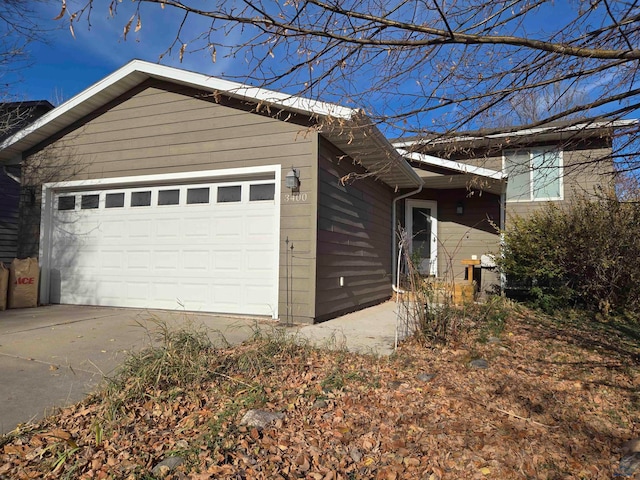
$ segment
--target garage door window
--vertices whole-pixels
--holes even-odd
[[[95,194],[91,195],[82,195],[81,200],[81,209],[97,209],[99,206],[99,196],[98,194]]]
[[[187,204],[204,204],[209,203],[209,188],[193,188],[187,190]]]
[[[171,190],[163,190],[159,191],[158,198],[158,205],[179,205],[180,190],[176,189]]]
[[[224,187],[218,187],[217,196],[217,202],[221,203],[232,202],[241,202],[241,186],[226,186]]]
[[[110,193],[106,194],[105,203],[105,208],[115,208],[124,207],[124,193]]]
[[[131,207],[150,206],[151,204],[151,191],[144,191],[140,192],[133,192],[131,196]]]
[[[275,184],[258,184],[254,185],[250,185],[250,201],[274,200],[275,191]]]
[[[58,210],[62,211],[69,210],[74,210],[75,208],[75,196],[62,196],[58,198]]]

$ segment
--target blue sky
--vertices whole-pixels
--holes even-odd
[[[114,18],[109,18],[106,2],[98,1],[91,18],[91,29],[83,19],[74,27],[75,39],[68,27],[68,22],[53,20],[60,13],[60,2],[53,1],[47,4],[35,3],[33,8],[39,13],[39,25],[48,30],[45,35],[46,43],[34,42],[28,46],[29,64],[2,80],[10,84],[10,95],[17,100],[48,100],[57,105],[69,99],[133,59],[139,59],[156,62],[172,41],[169,32],[174,32],[178,21],[178,16],[170,9],[162,10],[154,5],[151,14],[143,17],[143,28],[137,33],[131,32],[125,41],[123,37],[123,28],[130,16],[126,2],[122,4],[121,9]],[[233,72],[233,63],[218,53],[216,63],[212,62],[210,52],[195,52],[187,54],[181,63],[176,49],[172,55],[164,56],[161,63],[213,75],[223,75]]]
[[[10,96],[16,100],[48,100],[57,105],[72,97],[135,58],[156,62],[172,41],[181,18],[179,12],[169,7],[162,9],[156,4],[143,4],[142,9],[142,29],[137,33],[131,30],[125,42],[122,30],[133,12],[134,3],[128,0],[118,3],[118,14],[110,19],[107,0],[95,0],[90,29],[86,17],[77,21],[74,28],[75,38],[71,35],[67,22],[53,20],[60,12],[61,0],[50,0],[46,2],[33,2],[32,6],[38,13],[40,25],[49,31],[45,35],[47,43],[36,42],[29,46],[30,63],[15,74],[0,76],[1,81],[10,83]],[[363,107],[382,113],[413,110],[418,105],[429,102],[432,71],[427,63],[415,70],[415,59],[410,52],[404,62],[411,70],[397,85],[385,84],[384,59],[368,64],[367,56],[355,58],[358,67],[326,89],[315,90],[312,94],[321,94],[321,100],[331,101],[352,107]],[[203,18],[191,17],[185,37],[191,42],[181,63],[178,54],[178,48],[162,58],[161,63],[207,74],[242,81],[248,70],[243,57],[232,59],[225,57],[225,51],[218,51],[216,64],[212,62],[209,50],[197,51],[197,42],[191,43],[192,38],[208,30],[209,23]],[[544,31],[561,31],[560,25],[569,18],[575,5],[565,0],[557,0],[539,9],[538,16],[519,27],[528,35],[544,35]],[[406,129],[430,127],[429,121],[437,115],[442,115],[442,125],[448,125],[446,114],[457,115],[457,105],[417,118],[410,118]],[[286,47],[280,47],[276,57],[267,67],[280,69],[287,65],[287,61],[296,60],[297,51],[287,51]],[[610,81],[612,77],[604,75],[578,87],[590,96],[597,98],[599,89]],[[223,38],[213,39],[229,44],[240,44],[241,34],[237,28]],[[87,0],[67,0],[71,13]],[[394,125],[390,136],[399,136],[405,125]],[[295,94],[299,91],[293,86],[285,91]],[[358,96],[359,91],[365,91],[365,97]],[[381,83],[369,90],[378,79]],[[424,90],[419,85],[424,77]],[[282,88],[276,84],[270,88]]]

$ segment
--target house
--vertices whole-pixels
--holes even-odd
[[[400,218],[413,238],[409,249],[419,251],[423,273],[454,280],[462,280],[467,272],[462,260],[474,257],[488,259],[500,251],[499,229],[504,229],[515,216],[525,216],[551,201],[560,206],[566,205],[577,195],[595,195],[613,185],[612,143],[615,129],[629,126],[636,121],[622,121],[584,124],[575,122],[524,130],[507,131],[498,129],[458,133],[440,136],[400,139],[392,142],[425,182],[420,191],[406,197]],[[479,268],[474,272],[479,277],[483,272],[486,278],[480,279],[485,289],[490,290],[500,281],[495,272]]]
[[[391,143],[362,111],[252,87],[170,67],[134,60],[0,143],[0,165],[20,165],[23,171],[18,256],[38,256],[41,267],[40,302],[188,310],[243,315],[261,315],[289,322],[319,322],[389,299],[396,272],[396,226],[403,225],[413,236],[410,249],[424,274],[461,280],[465,272],[461,260],[499,252],[499,228],[509,214],[528,210],[555,195],[565,201],[573,185],[568,166],[593,153],[609,160],[608,127],[550,130],[493,136],[488,134],[430,140],[408,139]],[[521,137],[526,148],[554,146],[567,135],[585,135],[580,148],[543,158],[546,173],[543,199],[535,171],[527,184],[523,167],[538,161],[539,155],[512,147]],[[586,181],[596,184],[602,179],[598,171]],[[560,165],[560,180],[550,171]],[[576,185],[584,174],[576,170]]]
[[[17,253],[18,215],[20,188],[20,169],[18,165],[0,167],[0,262],[10,263]],[[55,107],[47,101],[26,101],[24,102],[10,102],[0,103],[0,142]]]
[[[57,303],[177,309],[244,315],[262,315],[294,322],[317,322],[385,300],[391,294],[392,203],[398,189],[415,189],[423,181],[361,111],[252,87],[170,67],[134,60],[53,110],[0,144],[0,164],[23,165],[23,189],[35,192],[21,201],[20,256],[38,256],[41,267],[41,304]],[[363,177],[353,182],[342,180],[354,174]]]

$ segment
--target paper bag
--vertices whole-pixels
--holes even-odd
[[[10,268],[8,296],[8,308],[24,308],[37,306],[38,298],[39,264],[36,258],[28,258],[26,259],[14,259],[11,264]]]

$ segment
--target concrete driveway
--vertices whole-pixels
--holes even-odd
[[[190,323],[196,327],[205,326],[214,341],[222,334],[229,343],[240,343],[252,335],[257,323],[255,319],[225,317],[215,315],[102,307],[56,305],[29,309],[0,311],[0,435],[13,430],[18,424],[36,420],[62,406],[69,405],[81,400],[102,381],[104,376],[110,376],[131,351],[149,346],[158,319],[177,327]],[[262,322],[264,327],[275,322]]]
[[[0,434],[9,432],[19,424],[37,420],[61,407],[80,401],[119,366],[130,352],[150,345],[159,320],[171,327],[179,327],[190,324],[197,328],[204,327],[214,342],[221,341],[221,335],[231,344],[240,343],[253,335],[255,328],[268,329],[279,323],[275,322],[208,314],[102,307],[55,305],[28,309],[0,311]],[[292,327],[290,333],[317,345],[341,348],[364,353],[389,354],[393,351],[395,328],[394,303],[388,302],[320,324]]]

